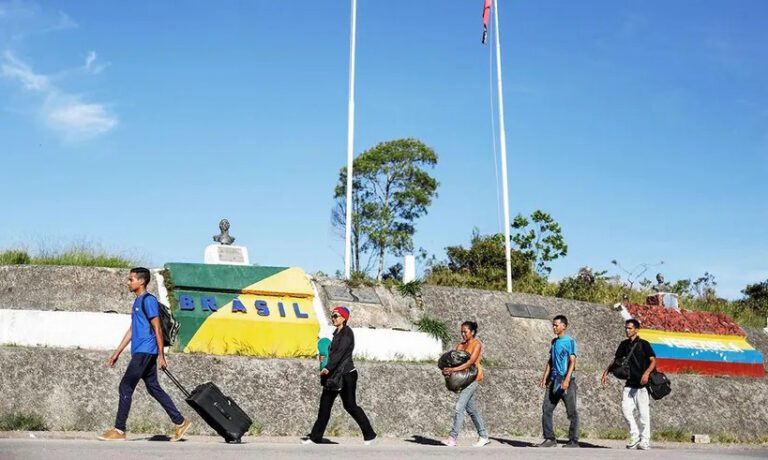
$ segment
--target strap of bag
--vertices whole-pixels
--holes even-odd
[[[186,389],[173,375],[167,367],[163,370],[163,371],[179,389],[184,394],[186,398],[190,398],[190,394]]]

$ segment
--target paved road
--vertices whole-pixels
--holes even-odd
[[[480,449],[469,447],[450,448],[436,445],[436,440],[428,438],[398,439],[383,439],[371,446],[363,446],[360,439],[345,438],[333,439],[337,444],[301,446],[296,438],[253,438],[240,445],[228,445],[212,437],[195,436],[178,443],[169,443],[165,437],[146,438],[136,437],[124,442],[100,442],[90,438],[91,434],[36,434],[35,439],[24,433],[10,434],[0,432],[0,460],[31,460],[42,459],[75,460],[106,459],[112,460],[135,459],[178,459],[191,460],[259,458],[300,459],[337,459],[344,458],[393,459],[465,458],[469,455],[485,459],[506,459],[513,457],[548,460],[559,458],[570,460],[627,459],[642,459],[661,458],[668,460],[696,458],[695,460],[768,458],[768,447],[738,446],[697,446],[690,444],[659,443],[650,451],[627,451],[620,441],[588,440],[583,448],[577,450],[560,448],[538,449],[530,447],[535,439],[518,440],[496,439],[489,445]],[[465,444],[470,445],[472,440],[466,439]]]

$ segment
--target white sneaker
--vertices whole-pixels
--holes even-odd
[[[301,444],[306,445],[308,445],[317,444],[309,438],[308,438],[301,441]]]
[[[640,444],[640,441],[638,440],[630,440],[630,441],[626,446],[627,449],[637,449]]]
[[[482,447],[486,445],[490,444],[490,440],[487,438],[483,438],[481,436],[475,444],[473,444],[473,447]]]
[[[640,450],[649,450],[651,449],[650,445],[647,441],[643,441],[639,443],[637,447]]]
[[[373,444],[376,440],[378,438],[374,438],[369,440],[364,440],[363,443],[364,445],[369,446]]]

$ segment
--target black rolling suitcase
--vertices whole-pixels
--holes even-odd
[[[248,432],[252,423],[251,418],[230,398],[223,394],[219,388],[211,382],[204,383],[196,387],[191,394],[185,388],[168,370],[164,369],[166,374],[185,396],[187,402],[205,421],[211,427],[229,443],[233,442],[240,443],[243,435]]]

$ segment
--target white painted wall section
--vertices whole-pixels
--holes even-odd
[[[12,344],[24,346],[75,347],[100,350],[115,350],[131,323],[130,314],[22,310],[12,310],[0,309],[0,344]]]
[[[441,341],[426,333],[414,331],[405,331],[386,329],[352,328],[355,336],[355,344],[354,357],[386,361],[395,360],[437,360],[443,351]]]

